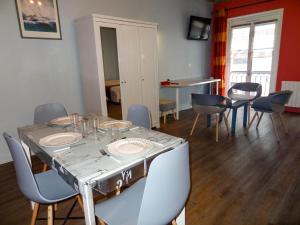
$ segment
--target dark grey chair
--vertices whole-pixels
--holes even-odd
[[[177,224],[173,219],[177,217],[184,207],[190,191],[190,177],[189,158],[188,143],[184,143],[173,150],[167,152],[160,155],[154,159],[150,166],[147,178],[143,178],[124,191],[119,195],[101,203],[95,205],[95,215],[100,219],[100,223],[104,225],[103,221],[109,225],[162,225],[167,224],[173,220],[173,224]]]
[[[261,96],[262,92],[262,85],[258,83],[246,82],[242,82],[240,83],[235,83],[228,91],[227,95],[230,100],[231,101],[227,101],[227,108],[229,108],[229,111],[227,115],[227,119],[232,109],[232,118],[231,133],[235,133],[237,115],[237,111],[240,107],[244,107],[243,127],[247,128],[247,121],[250,122],[250,105],[252,101]],[[238,93],[239,90],[242,93]]]
[[[147,107],[143,105],[135,104],[134,105],[130,105],[128,109],[127,120],[132,122],[134,125],[147,128],[149,129],[151,128],[150,113]]]
[[[252,107],[255,111],[255,114],[252,119],[249,125],[248,129],[249,129],[254,121],[255,117],[259,117],[258,121],[256,128],[258,128],[259,125],[261,120],[264,113],[268,113],[270,116],[277,140],[279,142],[281,141],[280,140],[276,125],[273,116],[274,113],[278,114],[283,127],[284,127],[285,133],[288,133],[288,130],[283,120],[282,113],[284,112],[285,106],[288,102],[293,92],[288,90],[283,90],[285,91],[282,91],[271,93],[266,97],[262,97],[257,99],[253,102]],[[260,117],[258,114],[258,112],[262,112],[261,113]]]
[[[219,95],[199,94],[192,93],[192,106],[193,110],[197,113],[197,115],[190,133],[190,135],[192,135],[195,129],[198,120],[200,115],[204,115],[208,116],[209,114],[208,120],[207,118],[209,124],[210,116],[212,115],[216,115],[216,142],[218,142],[219,132],[219,124],[220,118],[222,118],[225,111],[226,111],[225,98],[225,97]],[[228,122],[226,117],[224,115],[224,120],[228,134],[229,134]]]
[[[46,104],[40,105],[35,108],[34,115],[34,123],[43,123],[51,121],[53,119],[66,116],[68,115],[66,110],[64,106],[62,104],[58,103],[50,103]]]
[[[64,220],[64,225],[68,219],[80,219],[77,217],[69,217],[73,208],[75,207],[76,202],[81,200],[78,196],[79,193],[76,191],[69,185],[53,170],[49,170],[45,172],[40,173],[33,175],[30,164],[26,155],[21,145],[17,140],[6,133],[3,133],[3,137],[4,137],[6,141],[13,159],[16,172],[17,182],[19,187],[21,191],[25,196],[28,200],[35,202],[34,210],[32,215],[31,224],[35,224],[36,220],[38,220],[37,216],[40,204],[44,204],[48,205],[48,225],[53,224],[54,217],[53,214],[53,205],[62,201],[67,200],[71,198],[76,196],[77,199],[74,202],[66,218],[54,218],[57,219]]]

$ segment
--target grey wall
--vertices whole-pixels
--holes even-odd
[[[116,29],[114,28],[101,27],[100,30],[101,34],[101,38],[102,52],[103,58],[104,76],[105,80],[119,80],[119,76],[118,57],[117,42]]]
[[[210,16],[211,5],[205,0],[84,0],[58,0],[60,18],[63,40],[47,40],[25,39],[20,38],[19,28],[14,0],[0,0],[0,77],[0,133],[6,131],[13,135],[17,135],[16,127],[32,124],[34,106],[48,102],[60,102],[65,105],[69,113],[83,111],[80,75],[78,65],[78,54],[75,37],[74,20],[83,16],[93,13],[157,22],[159,26],[159,69],[160,79],[171,78],[176,78],[199,75],[208,76],[209,72],[209,42],[188,41],[185,39],[188,23],[188,17],[192,14],[206,17]],[[0,137],[0,164],[11,160],[10,155],[2,137]],[[184,102],[189,101],[186,94],[181,97]],[[163,90],[162,95],[167,96],[173,94]]]

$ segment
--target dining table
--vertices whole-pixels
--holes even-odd
[[[34,153],[37,157],[55,171],[71,186],[81,194],[83,201],[85,221],[85,225],[95,225],[94,201],[93,197],[96,192],[105,195],[119,189],[123,186],[128,186],[146,175],[149,167],[153,159],[157,156],[163,153],[171,150],[186,141],[184,139],[167,134],[158,131],[132,125],[126,129],[120,130],[117,135],[113,134],[111,129],[92,129],[77,142],[75,144],[51,147],[41,145],[41,140],[50,135],[62,133],[74,132],[81,133],[80,128],[73,124],[66,126],[52,125],[48,123],[30,125],[18,128],[18,132],[21,142],[30,152],[30,154]],[[107,146],[115,142],[122,140],[128,140],[130,139],[142,139],[151,142],[151,148],[142,154],[138,154],[133,157],[127,157],[119,158],[107,153]],[[185,225],[185,210],[184,208],[176,220],[179,225]],[[97,121],[99,124],[109,121],[114,119],[104,116],[96,115]]]

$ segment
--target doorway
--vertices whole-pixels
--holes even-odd
[[[267,96],[270,92],[275,91],[279,53],[282,18],[283,10],[276,10],[267,12],[229,19],[228,25],[227,60],[226,80],[228,90],[234,83],[241,82],[249,82],[260,83],[262,86],[262,96]]]
[[[122,119],[121,92],[120,84],[119,67],[118,56],[117,39],[117,35],[116,28],[106,27],[100,27],[100,32],[102,47],[103,66],[104,70],[105,88],[107,108],[107,112],[109,117],[116,119]]]

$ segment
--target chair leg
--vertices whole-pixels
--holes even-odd
[[[226,128],[228,136],[230,135],[229,130],[228,120],[226,116],[224,116],[224,121]]]
[[[54,225],[53,220],[53,216],[54,218],[53,213],[53,205],[49,205],[48,208],[48,220],[47,225]]]
[[[82,210],[84,210],[83,205],[82,199],[80,195],[77,195],[76,198]]]
[[[194,122],[192,129],[190,133],[190,135],[191,137],[193,133],[196,126],[197,122],[199,118],[199,115],[201,114],[198,113]]]
[[[177,224],[176,220],[172,220],[172,225],[177,225]]]
[[[99,219],[98,220],[100,225],[106,225],[103,220]]]
[[[284,120],[283,117],[281,113],[279,113],[279,117],[282,125],[284,128],[286,134],[288,134],[288,129],[285,123],[284,124]]]
[[[166,124],[166,113],[163,114],[164,124]]]
[[[247,130],[249,130],[253,123],[255,119],[258,114],[258,112],[255,112],[254,116],[253,117],[248,126]]]
[[[277,140],[277,141],[279,144],[280,140],[276,125],[272,114],[271,112],[270,116],[272,123],[275,133]]]
[[[39,203],[35,203],[34,206],[34,207],[31,220],[31,225],[35,225],[36,224],[36,220],[38,213],[40,205]]]
[[[256,128],[257,130],[260,123],[264,113],[263,111],[260,116],[259,115],[258,119],[259,117],[258,122],[256,126]]]
[[[216,118],[216,142],[218,142],[219,130],[219,115],[217,115]]]
[[[229,110],[226,116],[227,121],[228,120],[231,110],[231,108],[229,108]]]
[[[43,172],[47,171],[48,167],[48,165],[44,163],[43,166],[42,172]]]

